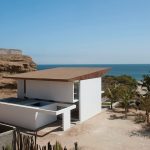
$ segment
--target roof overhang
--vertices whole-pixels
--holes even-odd
[[[108,72],[112,68],[98,68],[100,67],[94,68],[81,68],[83,67],[77,68],[71,68],[67,67],[65,68],[57,68],[44,70],[36,71],[25,73],[18,74],[10,76],[4,76],[3,78],[15,79],[18,80],[20,79],[25,80],[34,80],[51,81],[69,82],[72,82],[78,80],[84,80],[93,78],[97,78],[102,76]],[[79,68],[80,70],[78,70]],[[81,71],[81,74],[80,72]]]

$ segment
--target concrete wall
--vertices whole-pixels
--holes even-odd
[[[70,128],[71,126],[71,117],[70,113],[71,115],[70,110],[64,110],[64,113],[62,115],[63,118],[62,122],[62,126],[64,131]]]
[[[79,117],[81,122],[84,121],[97,114],[101,111],[101,78],[93,78],[95,79],[81,80],[80,83],[80,89],[79,106]]]
[[[43,113],[36,112],[35,121],[36,119],[35,127],[36,129],[45,125],[49,123],[51,123],[57,120],[57,116],[56,115],[52,115]],[[53,110],[56,111],[57,109],[57,105],[55,104],[52,104],[48,105],[45,106],[41,108],[43,109]]]
[[[72,103],[74,99],[73,83],[71,82],[65,82],[47,81],[30,80],[26,80],[26,97],[31,98],[35,98],[47,100],[51,100],[65,102],[70,102]],[[18,80],[18,96],[19,98],[24,97],[24,91],[23,93],[24,84],[23,80]]]
[[[57,116],[49,115],[51,114],[40,113],[33,109],[28,109],[24,107],[21,107],[17,105],[13,105],[0,104],[0,112],[1,110],[0,117],[0,121],[6,123],[13,125],[14,125],[26,128],[32,130],[34,130],[42,126],[55,121],[57,120]],[[46,106],[40,107],[40,108],[44,109],[57,110],[57,108],[55,104],[51,104]]]

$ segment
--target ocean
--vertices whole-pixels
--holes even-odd
[[[78,65],[74,64],[69,64],[65,65],[59,64],[61,65],[55,64],[57,65],[53,64],[41,65],[39,63],[38,68],[38,70],[48,69],[48,68],[65,67],[109,67],[111,68],[111,72],[110,70],[107,75],[119,76],[120,75],[129,75],[136,79],[136,80],[140,80],[142,79],[144,74],[150,74],[150,64],[76,64]]]

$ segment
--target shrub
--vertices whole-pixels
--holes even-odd
[[[135,123],[142,123],[146,121],[146,119],[145,115],[144,115],[141,113],[139,113],[139,115],[138,113],[136,117],[135,115],[135,121],[134,119]]]

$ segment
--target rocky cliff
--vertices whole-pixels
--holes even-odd
[[[9,79],[5,79],[1,77],[10,74],[22,73],[31,71],[35,71],[37,66],[36,65],[33,61],[31,57],[24,55],[22,55],[22,52],[16,54],[16,51],[11,49],[11,54],[8,48],[6,52],[5,53],[5,49],[3,49],[0,54],[0,97],[6,97],[1,95],[6,95],[7,92],[5,91],[9,91],[10,93],[14,90],[16,89],[16,81]]]
[[[11,54],[0,54],[0,74],[4,74],[4,73],[8,74],[9,72],[9,74],[16,73],[20,73],[32,71],[36,70],[36,64],[33,62],[31,57],[23,55]]]

